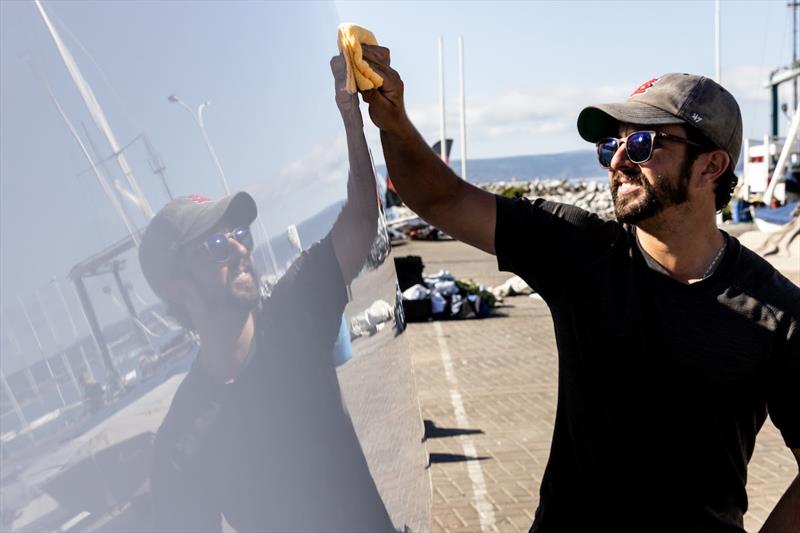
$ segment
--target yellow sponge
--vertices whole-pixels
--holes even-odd
[[[381,87],[383,83],[383,78],[371,69],[367,62],[363,59],[361,44],[378,45],[377,40],[372,32],[355,24],[349,23],[342,23],[338,29],[338,48],[343,53],[347,67],[346,91],[353,95],[357,90],[366,90]]]

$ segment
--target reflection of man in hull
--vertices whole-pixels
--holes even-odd
[[[404,201],[423,218],[459,239],[497,255],[500,269],[516,272],[540,293],[552,311],[559,353],[558,401],[552,445],[532,530],[539,532],[629,531],[642,532],[743,532],[743,516],[747,509],[747,466],[759,431],[768,414],[800,463],[800,290],[765,261],[717,228],[714,215],[730,200],[741,145],[742,121],[734,96],[708,78],[672,73],[644,84],[625,103],[594,106],[581,112],[577,127],[583,138],[596,144],[599,161],[607,170],[618,221],[605,221],[582,209],[549,201],[499,198],[461,180],[428,148],[404,112],[402,80],[389,65],[388,49],[365,46],[364,57],[385,81],[381,89],[364,92],[372,120],[379,126],[387,169]],[[796,477],[766,522],[763,531],[800,531],[800,477]]]
[[[221,515],[236,530],[263,531],[392,531],[391,521],[372,479],[351,422],[344,409],[331,354],[347,299],[346,285],[359,273],[377,231],[376,186],[356,96],[343,92],[344,62],[340,56],[330,62],[337,82],[337,103],[345,124],[349,156],[348,200],[329,234],[300,256],[274,287],[269,297],[261,299],[251,256],[253,242],[248,229],[257,214],[252,197],[242,192],[213,203],[195,196],[172,201],[154,218],[141,240],[140,261],[150,285],[201,338],[201,352],[178,390],[157,436],[151,483],[156,530],[204,531],[221,529]]]
[[[97,412],[105,405],[105,390],[102,385],[98,383],[91,374],[91,373],[87,371],[82,375],[81,379],[83,387],[84,396],[84,400],[86,408],[86,412],[90,414]]]

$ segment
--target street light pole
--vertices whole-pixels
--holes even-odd
[[[198,106],[197,115],[197,121],[208,150],[213,160],[219,174],[221,178],[226,195],[228,197],[231,193],[230,188],[218,157],[208,137],[203,120],[203,112],[208,105],[210,105],[210,101],[205,101]]]
[[[229,185],[218,157],[211,143],[206,131],[203,120],[203,112],[208,105],[210,105],[210,101],[203,101],[198,107],[196,113],[185,103],[172,93],[167,99],[172,103],[177,103],[189,112],[200,130],[209,152],[211,156],[221,180],[226,196],[231,194]]]
[[[212,158],[223,185],[226,196],[230,196],[231,192],[221,164],[205,130],[203,119],[203,112],[208,105],[210,105],[210,101],[205,101],[198,106],[196,113],[185,103],[174,94],[168,96],[168,102],[179,104],[190,113],[201,132],[207,148]],[[270,237],[263,225],[263,221],[259,218],[257,221],[269,253],[273,270],[276,276],[279,275],[277,261],[270,243]],[[266,267],[267,262],[261,251],[263,261]]]

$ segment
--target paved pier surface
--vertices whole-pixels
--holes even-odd
[[[523,296],[506,299],[495,318],[410,324],[408,331],[422,413],[428,427],[427,445],[430,456],[433,487],[432,531],[528,531],[538,500],[538,490],[548,456],[555,412],[557,380],[556,347],[549,310],[541,300]],[[755,453],[749,467],[748,491],[751,508],[744,519],[747,531],[757,530],[797,472],[795,460],[772,424],[768,420],[758,437]],[[428,274],[445,268],[458,277],[467,277],[490,286],[504,282],[511,274],[497,272],[495,257],[454,241],[414,242],[395,248],[396,256],[412,254],[422,256]]]

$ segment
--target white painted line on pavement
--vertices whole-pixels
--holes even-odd
[[[82,511],[60,526],[59,531],[65,532],[71,529],[91,514],[86,511]]]
[[[439,322],[434,322],[434,328],[445,372],[445,376],[450,388],[450,396],[458,427],[466,428],[470,426],[458,387],[458,382],[454,372],[452,360],[442,328]],[[488,501],[485,480],[479,460],[467,460],[467,470],[472,483],[475,506],[479,514],[482,533],[490,531],[496,522],[492,503]],[[461,440],[464,455],[470,457],[477,457],[477,452],[474,443],[470,437],[462,435]]]

